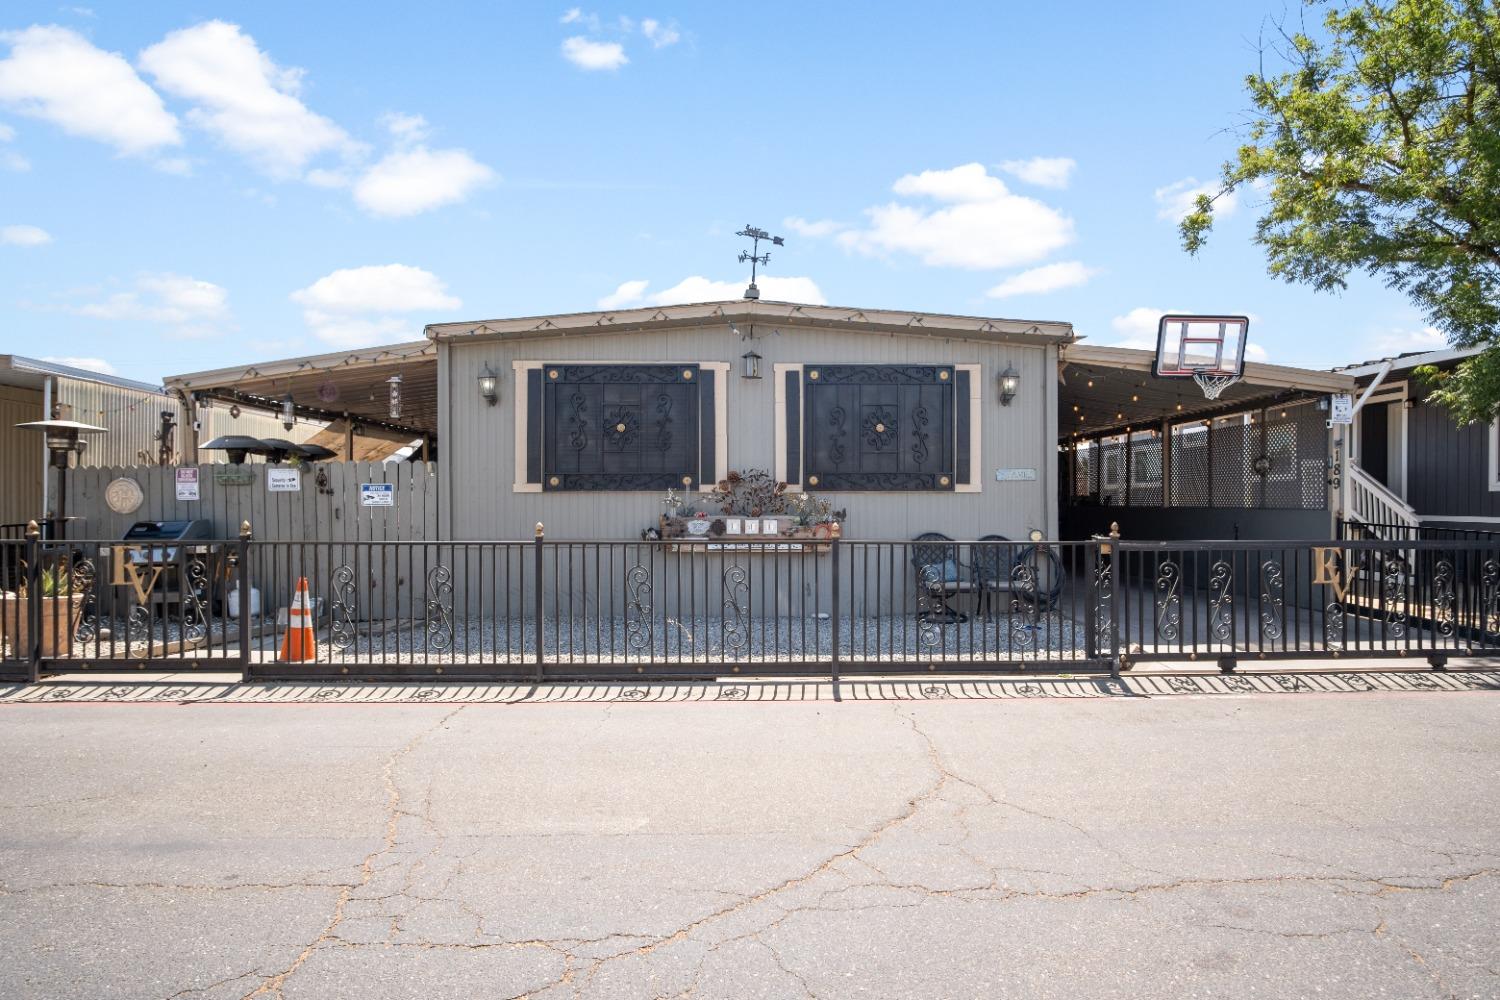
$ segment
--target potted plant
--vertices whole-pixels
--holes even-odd
[[[71,657],[74,637],[89,582],[85,574],[64,562],[42,569],[35,582],[40,596],[40,656],[45,659]],[[17,591],[0,594],[0,636],[9,644],[13,658],[28,658],[31,646],[28,580],[23,576]]]

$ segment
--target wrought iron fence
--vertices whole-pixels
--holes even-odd
[[[1500,543],[1500,532],[1488,529],[1430,525],[1413,525],[1401,523],[1378,523],[1341,519],[1338,523],[1340,539],[1355,540],[1371,539],[1388,541],[1421,540],[1444,541],[1469,541],[1493,543]]]
[[[1141,543],[1104,539],[1082,542],[959,541],[936,535],[900,542],[817,539],[609,541],[264,542],[241,539],[141,545],[94,541],[0,540],[0,562],[19,567],[0,604],[1,672],[10,679],[34,678],[37,672],[160,668],[237,672],[250,679],[589,679],[789,674],[829,676],[919,672],[1112,671],[1142,660],[1200,660],[1226,667],[1261,659],[1409,656],[1441,665],[1449,656],[1500,654],[1500,541],[1405,541]],[[298,587],[306,585],[310,631],[297,632]]]
[[[1424,657],[1437,667],[1453,656],[1493,655],[1500,651],[1500,541],[1348,540],[1319,545],[1299,542],[1118,543],[1114,559],[1119,596],[1117,614],[1121,655],[1128,660],[1217,660],[1227,668],[1246,660],[1330,658]]]

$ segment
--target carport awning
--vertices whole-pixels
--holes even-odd
[[[299,415],[332,421],[347,414],[360,422],[417,438],[438,433],[436,344],[424,341],[270,362],[168,377],[164,382],[168,388],[271,410],[279,409],[286,394],[291,394]],[[401,417],[390,417],[388,378],[401,375]]]
[[[1171,379],[1152,376],[1153,351],[1077,344],[1064,347],[1059,367],[1059,433],[1066,438],[1076,434],[1091,435],[1159,425],[1163,420],[1199,417],[1313,396],[1354,392],[1354,378],[1343,373],[1246,362],[1243,379],[1225,390],[1216,401],[1207,400],[1191,378]]]

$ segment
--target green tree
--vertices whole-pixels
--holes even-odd
[[[1448,373],[1420,370],[1438,386],[1433,395],[1462,423],[1491,420],[1500,405],[1500,74],[1500,0],[1354,0],[1336,5],[1310,0],[1308,7],[1328,8],[1320,38],[1280,28],[1282,71],[1271,75],[1264,67],[1245,81],[1254,107],[1235,158],[1225,164],[1221,192],[1202,196],[1180,226],[1184,249],[1196,254],[1211,230],[1215,200],[1248,185],[1267,199],[1254,239],[1266,249],[1270,274],[1322,290],[1342,289],[1351,273],[1364,271],[1406,294],[1454,346],[1484,349]]]

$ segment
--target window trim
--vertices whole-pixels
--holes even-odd
[[[589,365],[694,364],[701,372],[711,373],[714,379],[714,429],[715,447],[713,479],[699,482],[696,493],[713,494],[719,481],[728,476],[727,396],[730,362],[681,360],[665,361],[566,359],[568,364]],[[547,362],[539,360],[512,360],[514,380],[513,391],[514,453],[512,490],[516,493],[541,493],[545,490],[541,481],[529,482],[527,466],[528,432],[528,374],[543,368]],[[566,495],[577,491],[553,490],[548,495]],[[629,490],[613,492],[631,493],[658,492],[654,490]]]
[[[983,365],[979,363],[958,363],[947,366],[968,373],[969,391],[969,481],[956,483],[951,490],[892,490],[860,491],[838,490],[829,492],[864,492],[902,494],[983,493],[985,480],[982,471],[983,384]],[[788,373],[794,373],[798,387],[804,384],[804,369],[809,364],[821,364],[825,362],[780,362],[772,364],[774,417],[773,424],[774,443],[773,472],[777,481],[786,483],[789,492],[805,492],[800,471],[805,465],[805,441],[801,445],[802,460],[796,478],[790,475],[790,458],[787,447],[788,427],[786,383]],[[798,426],[800,442],[801,419],[805,405],[805,396],[798,396]],[[964,401],[954,398],[955,416]],[[957,447],[956,432],[953,445]]]

